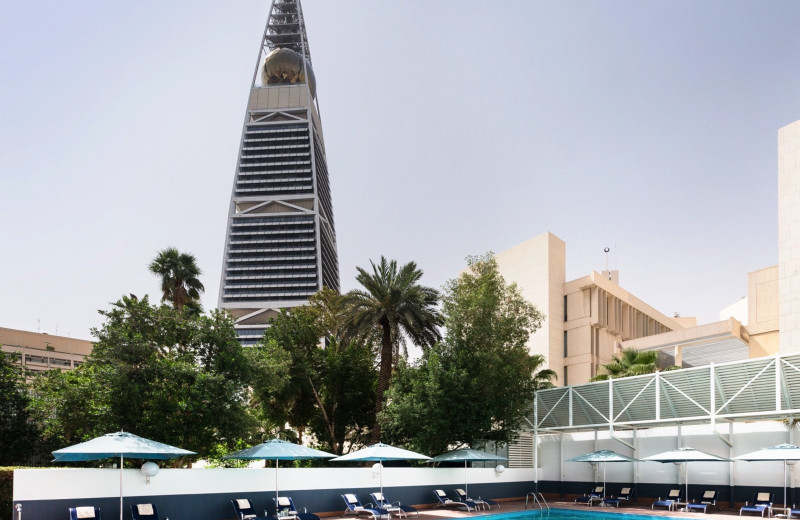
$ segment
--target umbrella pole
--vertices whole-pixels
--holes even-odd
[[[123,470],[123,465],[124,455],[120,453],[120,520],[123,520],[123,473],[122,468]]]
[[[275,500],[276,514],[276,518],[278,515],[278,508],[279,506],[278,501],[279,497],[278,492],[279,494],[278,487],[278,471],[279,459],[276,458],[275,463],[276,461],[275,476],[275,490],[276,496]]]
[[[379,475],[380,491],[382,496],[383,496],[382,477],[383,470],[384,468],[381,461],[378,462],[380,467]]]
[[[685,466],[685,484],[686,494],[684,498],[684,501],[688,503],[689,502],[688,483],[688,460],[684,462]]]
[[[468,498],[468,488],[467,469],[467,462],[465,459],[464,463],[465,477],[465,492]]]
[[[606,469],[607,463],[605,460],[603,463],[603,484],[604,482],[603,491],[603,503],[601,504],[605,505],[606,489]]]
[[[784,468],[784,483],[783,481],[784,487],[784,509],[786,508],[787,498],[787,486],[786,482],[787,470],[787,462],[785,458],[783,462]]]

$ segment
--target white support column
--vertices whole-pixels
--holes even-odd
[[[782,398],[781,394],[782,384],[782,367],[781,360],[780,356],[776,355],[774,359],[775,367],[775,409],[778,411],[782,410]]]
[[[713,362],[711,362],[709,368],[710,368],[709,372],[710,376],[709,384],[710,392],[710,418],[711,428],[716,434],[716,394],[715,371],[715,366]]]
[[[660,373],[656,371],[654,380],[655,390],[655,404],[656,420],[661,420],[660,405],[661,400],[661,396]]]
[[[539,491],[538,486],[539,478],[538,449],[538,399],[534,396],[534,425],[533,454],[534,474],[535,492],[538,493]]]

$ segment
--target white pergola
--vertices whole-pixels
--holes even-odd
[[[634,445],[615,435],[615,431],[634,430],[667,426],[679,426],[694,424],[709,424],[715,435],[728,445],[733,456],[732,435],[725,436],[717,431],[717,423],[732,423],[739,421],[772,420],[791,420],[800,416],[800,353],[757,358],[645,375],[537,391],[532,413],[527,420],[534,436],[533,465],[538,469],[538,435],[546,434],[607,430],[611,438],[633,449]]]

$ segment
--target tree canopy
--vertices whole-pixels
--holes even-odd
[[[380,418],[388,440],[409,445],[424,452],[440,453],[450,448],[489,440],[502,444],[513,440],[529,408],[536,390],[550,386],[555,373],[548,369],[542,370],[543,356],[529,354],[527,345],[530,335],[541,326],[543,315],[522,297],[515,285],[505,283],[491,254],[468,258],[469,269],[446,285],[443,300],[446,333],[444,339],[424,352],[419,362],[413,365],[400,364],[388,394],[387,405]]]
[[[202,309],[200,302],[200,293],[204,291],[204,287],[199,278],[202,273],[196,262],[195,256],[189,253],[180,253],[174,246],[166,249],[159,251],[156,257],[149,265],[149,270],[161,278],[162,303],[169,302],[176,310],[181,311],[186,307],[194,313],[200,313]]]
[[[18,364],[13,363],[13,358],[19,354],[8,354],[0,351],[0,440],[0,466],[6,466],[24,463],[28,457],[34,453],[35,447],[36,430],[29,420],[29,414],[27,409],[29,401],[26,385]]]
[[[193,315],[165,306],[154,306],[145,298],[124,297],[102,313],[106,320],[100,329],[92,330],[97,342],[86,362],[73,371],[62,372],[52,371],[37,378],[34,409],[45,438],[59,447],[120,429],[197,452],[201,455],[209,453],[217,443],[232,444],[251,430],[253,421],[246,408],[248,369],[230,317],[225,313],[214,311],[208,316]]]
[[[383,406],[385,393],[391,381],[393,368],[404,346],[405,336],[421,347],[430,346],[440,339],[439,327],[443,321],[437,307],[439,295],[438,290],[418,284],[423,274],[413,261],[399,267],[395,260],[388,260],[382,256],[378,264],[371,261],[372,272],[359,267],[356,279],[363,288],[350,291],[345,296],[345,338],[363,341],[376,337],[380,337],[379,366],[380,366],[375,401],[375,414],[377,418]],[[372,441],[380,441],[380,425],[377,421],[372,427]]]
[[[246,352],[256,373],[252,380],[254,404],[266,428],[275,430],[287,423],[302,430],[308,428],[323,448],[341,454],[346,440],[353,444],[361,444],[366,438],[374,419],[375,384],[377,377],[369,344],[343,340],[341,336],[342,297],[327,289],[313,296],[308,305],[283,310],[271,323],[259,344]]]
[[[622,351],[620,356],[613,356],[612,361],[602,366],[605,373],[596,375],[591,381],[600,381],[612,378],[617,378],[634,376],[653,373],[659,371],[658,363],[659,361],[659,355],[658,351],[640,351],[634,348],[627,348]],[[673,370],[681,368],[673,365],[664,368],[664,370]]]

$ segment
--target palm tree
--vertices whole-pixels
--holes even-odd
[[[174,246],[166,249],[159,251],[156,257],[149,265],[149,270],[161,278],[162,303],[168,301],[180,312],[186,307],[193,312],[199,313],[202,309],[199,302],[200,294],[205,288],[198,278],[202,273],[196,262],[195,256],[188,253],[180,253]]]
[[[627,348],[622,351],[621,356],[613,356],[612,361],[602,366],[606,373],[597,375],[590,380],[596,381],[654,373],[660,370],[657,365],[659,357],[659,351],[640,351],[634,348]],[[681,368],[673,365],[663,370],[673,370]]]
[[[372,273],[359,267],[356,279],[364,290],[352,290],[344,296],[346,337],[363,341],[380,336],[380,366],[375,405],[376,421],[372,433],[372,439],[376,442],[380,440],[380,428],[377,421],[383,406],[384,394],[391,380],[392,369],[400,355],[405,336],[418,345],[425,348],[442,339],[438,327],[443,324],[443,319],[436,307],[439,300],[438,290],[418,284],[423,273],[413,261],[399,268],[395,260],[388,261],[383,255],[378,265],[371,261]]]

